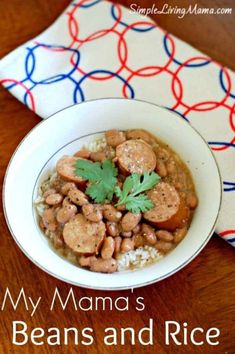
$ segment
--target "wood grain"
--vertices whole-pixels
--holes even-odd
[[[234,297],[235,293],[234,249],[215,236],[196,259],[182,270],[168,279],[154,285],[135,290],[133,294],[129,291],[107,293],[114,299],[120,296],[130,296],[130,309],[128,313],[115,310],[103,312],[102,310],[90,312],[76,311],[70,306],[65,312],[58,308],[50,313],[49,306],[55,287],[65,296],[70,286],[49,276],[34,265],[23,255],[12,239],[5,222],[1,205],[0,212],[0,277],[1,281],[0,302],[7,286],[14,297],[23,286],[28,295],[33,297],[42,296],[42,305],[32,318],[21,305],[16,313],[9,307],[0,314],[0,353],[55,353],[59,351],[65,353],[157,353],[162,354],[173,353],[186,354],[195,353],[235,353],[234,329],[235,309]],[[189,15],[180,20],[174,15],[153,16],[160,25],[174,34],[230,68],[235,69],[235,42],[235,4],[233,0],[165,1],[160,0],[155,4],[159,7],[166,3],[170,5],[185,6],[190,3],[208,7],[233,7],[233,15],[207,16],[197,16]],[[0,56],[2,56],[48,27],[68,4],[68,0],[28,1],[12,0],[0,2]],[[1,190],[5,171],[10,158],[17,145],[27,132],[41,120],[1,87],[0,92],[0,179]],[[60,349],[46,345],[37,347],[30,344],[20,347],[12,346],[11,341],[13,319],[27,322],[29,329],[36,327],[76,327],[80,329],[84,327],[93,327],[95,332],[95,343],[90,347],[69,345]],[[188,322],[190,329],[199,326],[204,328],[217,327],[221,330],[221,341],[218,347],[209,346],[197,347],[191,345],[178,347],[174,345],[167,347],[164,343],[164,323],[167,319],[182,322]],[[132,346],[129,341],[125,346],[107,347],[102,343],[102,331],[109,326],[121,327],[132,326],[139,329],[148,323],[149,318],[154,318],[154,347]],[[78,299],[84,296],[107,296],[106,292],[87,290],[73,287],[75,295]],[[135,302],[138,295],[145,298],[145,309],[142,313],[135,310]],[[147,0],[135,1],[140,6],[151,7],[154,2]],[[133,1],[119,1],[128,7]]]

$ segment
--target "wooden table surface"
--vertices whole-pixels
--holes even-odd
[[[120,296],[130,296],[130,309],[128,313],[115,310],[103,312],[102,310],[90,312],[76,311],[70,306],[64,311],[58,308],[50,313],[48,305],[51,300],[55,287],[59,288],[62,295],[66,295],[70,286],[46,274],[29,261],[21,252],[12,239],[5,222],[1,205],[0,214],[0,303],[1,305],[6,287],[10,288],[12,296],[16,296],[22,286],[30,297],[42,296],[43,304],[32,318],[25,310],[22,303],[15,313],[9,306],[0,315],[0,353],[55,353],[59,351],[63,353],[160,353],[235,353],[234,329],[235,303],[234,249],[215,236],[211,240],[198,257],[182,270],[169,278],[154,285],[135,290],[133,294],[129,291],[107,293],[114,299]],[[230,68],[235,69],[235,0],[161,1],[155,2],[159,7],[163,4],[185,6],[190,3],[210,7],[233,7],[233,15],[208,16],[202,15],[193,16],[189,15],[180,20],[174,15],[154,16],[159,24],[171,32]],[[30,0],[24,1],[13,0],[0,2],[0,56],[2,56],[47,28],[68,4],[70,0]],[[10,158],[17,145],[29,130],[41,120],[1,87],[0,92],[0,181],[1,187],[6,167]],[[46,345],[36,347],[31,343],[21,347],[12,345],[12,323],[15,319],[27,322],[29,331],[35,327],[76,327],[80,329],[84,327],[93,327],[95,332],[95,342],[91,347],[69,345],[60,348]],[[204,328],[217,327],[221,330],[220,345],[216,347],[206,345],[197,347],[191,344],[187,346],[165,345],[163,328],[165,320],[173,320],[181,323],[187,322],[190,329],[198,326]],[[154,346],[150,348],[139,345],[131,346],[128,342],[125,346],[107,347],[102,342],[102,332],[106,327],[113,326],[117,328],[130,326],[139,329],[148,323],[149,317],[154,319]],[[84,296],[107,296],[106,292],[89,290],[73,287],[77,299]],[[141,312],[135,310],[135,300],[141,296],[145,298],[145,310]],[[152,6],[152,0],[140,0],[134,2],[142,6]],[[121,3],[129,5],[134,1],[123,1]]]

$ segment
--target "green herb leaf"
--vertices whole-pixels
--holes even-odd
[[[76,162],[75,167],[75,171],[76,175],[81,177],[86,180],[90,182],[89,186],[86,188],[86,192],[94,201],[98,203],[102,203],[106,200],[112,201],[113,196],[114,192],[114,188],[117,182],[117,169],[114,164],[111,160],[105,160],[103,163],[97,162],[94,163],[90,161],[81,159]]]
[[[139,194],[141,195],[135,196],[135,197],[131,195],[126,199],[126,204],[125,202],[126,208],[126,209],[131,211],[134,213],[145,212],[149,210],[154,207],[154,205],[152,201],[144,194]]]
[[[129,192],[132,190],[133,186],[133,182],[132,175],[125,179],[125,181],[123,185],[123,190],[121,190],[119,186],[116,186],[115,189],[115,193],[118,198],[119,198],[118,205],[125,204],[125,201],[127,197]]]
[[[159,182],[161,178],[158,174],[154,172],[150,173],[149,172],[145,172],[143,176],[142,182],[140,176],[140,175],[135,173],[135,174],[132,175],[133,183],[133,195],[137,195],[138,194],[146,191],[150,189]]]
[[[145,195],[142,193],[154,187],[161,179],[159,175],[154,172],[148,173],[150,172],[145,172],[143,176],[137,173],[132,174],[131,176],[127,177],[123,185],[123,191],[118,187],[115,188],[115,194],[119,199],[117,205],[125,205],[126,209],[132,211],[133,213],[144,212],[150,209],[154,206],[151,200]]]

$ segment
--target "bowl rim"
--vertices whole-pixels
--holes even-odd
[[[66,279],[46,268],[35,260],[31,256],[23,247],[18,240],[11,227],[7,212],[5,201],[6,187],[6,183],[9,171],[14,158],[20,147],[32,132],[37,129],[40,124],[45,124],[48,119],[52,119],[59,113],[70,108],[97,101],[117,100],[126,101],[135,101],[154,106],[166,110],[171,114],[179,119],[179,114],[162,105],[155,104],[155,103],[140,99],[136,99],[117,97],[104,97],[102,98],[91,99],[68,106],[57,111],[51,115],[43,119],[32,128],[22,139],[15,149],[8,163],[5,173],[2,188],[2,200],[4,217],[11,235],[16,244],[25,256],[35,265],[46,273],[55,278],[68,284],[86,289],[110,291],[116,291],[134,289],[139,288],[153,284],[163,280],[171,276],[183,268],[193,260],[194,260],[201,251],[208,243],[214,232],[221,208],[223,191],[222,186],[222,179],[220,169],[217,160],[204,137],[188,122],[182,118],[182,121],[193,129],[206,146],[206,147],[210,152],[211,156],[215,163],[219,177],[220,191],[220,197],[219,204],[214,223],[210,231],[204,241],[194,254],[178,267],[162,276],[158,277],[146,282],[135,284],[131,286],[109,287],[90,286],[86,285]]]

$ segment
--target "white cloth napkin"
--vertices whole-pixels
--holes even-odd
[[[222,208],[216,232],[235,247],[235,97],[235,77],[234,73],[192,47],[158,27],[150,18],[131,13],[128,8],[102,0],[83,0],[72,2],[60,17],[43,33],[19,47],[0,61],[0,82],[17,98],[44,119],[62,108],[85,100],[104,97],[124,97],[141,99],[165,106],[176,112],[184,119],[188,120],[205,138],[214,152],[221,170],[224,191]]]

